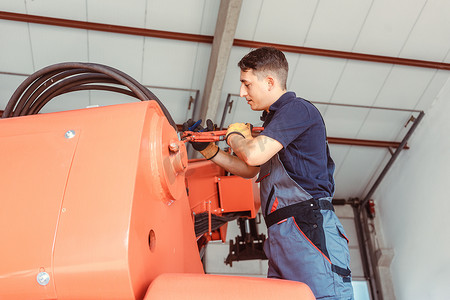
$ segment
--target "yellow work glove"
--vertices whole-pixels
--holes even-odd
[[[208,146],[204,149],[199,151],[205,158],[209,160],[215,157],[219,151],[220,150],[218,146],[214,143],[212,142],[208,144]]]
[[[233,134],[237,134],[247,139],[252,138],[252,130],[253,126],[249,123],[236,123],[229,125],[226,135],[226,141],[229,146],[228,138]]]

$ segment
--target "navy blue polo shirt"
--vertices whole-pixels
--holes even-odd
[[[335,167],[334,163],[329,154],[328,145],[326,141],[326,131],[324,122],[320,113],[316,107],[308,101],[297,97],[294,92],[287,92],[271,105],[265,119],[263,126],[265,129],[261,134],[267,136],[276,140],[283,145],[283,149],[279,151],[280,159],[290,177],[312,196],[316,199],[324,197],[332,197],[334,193],[334,183],[333,174]]]

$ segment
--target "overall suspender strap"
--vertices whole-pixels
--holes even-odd
[[[312,198],[308,200],[284,207],[278,209],[266,216],[265,221],[268,228],[277,223],[285,219],[299,215],[301,215],[301,212],[307,210],[330,210],[334,211],[334,208],[331,202],[327,200],[317,200]],[[311,241],[310,241],[327,259],[331,265],[331,270],[336,273],[342,277],[344,282],[351,282],[351,277],[350,279],[351,272],[349,268],[345,269],[334,264],[330,260],[328,252],[326,248],[322,248],[318,245]]]
[[[295,204],[280,208],[269,214],[265,217],[265,221],[267,228],[283,220],[294,216],[298,214],[298,212],[303,210],[307,208],[315,210],[315,209],[326,210],[330,210],[334,211],[334,208],[331,202],[326,200],[322,200],[308,199],[310,200],[303,201]]]

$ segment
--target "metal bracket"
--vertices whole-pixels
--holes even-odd
[[[195,99],[191,96],[190,96],[188,104],[188,110],[192,109],[191,108],[192,103],[194,103]]]
[[[410,117],[404,126],[406,128],[410,122],[414,122],[417,118],[412,115]]]
[[[231,100],[229,103],[228,108],[229,106],[228,114],[232,113],[231,112],[234,101],[235,100]]]

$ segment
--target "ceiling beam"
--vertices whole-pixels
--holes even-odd
[[[165,31],[149,29],[116,25],[100,23],[81,21],[65,19],[34,15],[8,12],[4,11],[0,11],[0,19],[23,22],[33,23],[54,26],[67,27],[71,28],[91,30],[122,34],[124,34],[169,39],[205,43],[213,43],[213,37],[205,35],[193,34]]]
[[[142,36],[186,41],[212,44],[214,37],[205,35],[181,33],[124,26],[90,22],[79,21],[57,18],[48,17],[0,11],[0,19],[49,25],[107,32]],[[404,65],[415,67],[450,70],[450,63],[401,58],[342,51],[331,50],[279,44],[268,43],[264,42],[235,39],[232,45],[241,47],[256,48],[263,46],[273,46],[278,48],[283,51],[288,52],[302,54],[322,56],[382,63]]]
[[[286,52],[310,55],[330,57],[344,59],[356,60],[380,63],[402,65],[425,68],[429,68],[446,70],[450,70],[450,64],[447,63],[402,58],[398,57],[394,57],[375,55],[360,53],[332,50],[288,45],[270,43],[235,39],[234,46],[257,48],[265,46],[272,46],[277,48],[282,51]]]
[[[210,58],[207,76],[201,105],[199,118],[205,120],[210,119],[214,120],[216,116],[218,107],[222,94],[223,84],[227,70],[230,53],[233,45],[235,33],[239,18],[240,11],[242,4],[242,0],[221,0],[218,15],[213,43]]]
[[[349,145],[354,146],[378,147],[385,148],[391,148],[395,149],[399,147],[401,143],[397,142],[387,141],[373,140],[355,139],[345,138],[327,137],[327,140],[329,144]],[[402,149],[409,149],[409,146],[405,145],[406,146]]]

